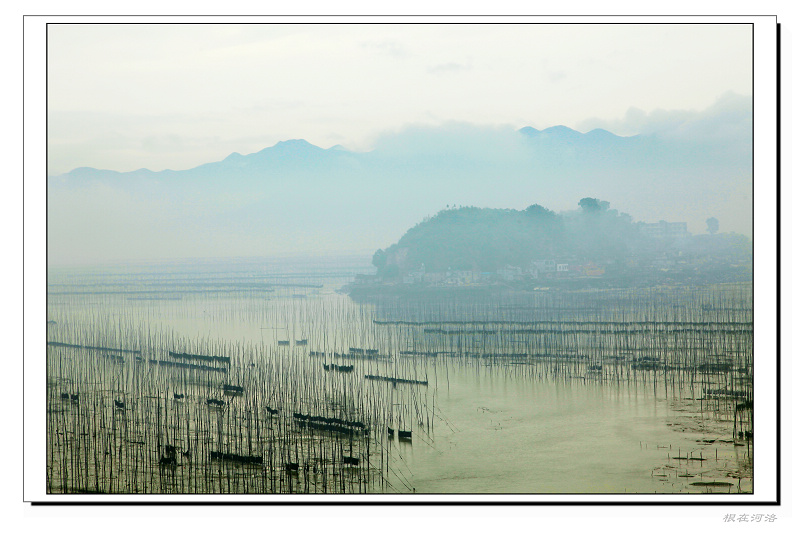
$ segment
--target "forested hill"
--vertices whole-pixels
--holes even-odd
[[[398,242],[374,253],[373,262],[382,278],[391,278],[423,268],[427,272],[444,272],[448,270],[465,270],[491,272],[510,266],[528,268],[533,261],[550,260],[566,263],[595,262],[611,270],[629,265],[635,260],[667,253],[698,255],[710,244],[702,239],[713,238],[716,246],[727,251],[734,247],[739,255],[747,255],[749,239],[731,234],[692,237],[688,234],[675,238],[653,238],[626,214],[610,208],[609,203],[592,198],[585,198],[579,201],[574,211],[558,214],[536,203],[523,210],[464,207],[444,210],[409,229]]]

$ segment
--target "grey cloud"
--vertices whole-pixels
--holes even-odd
[[[640,109],[631,107],[622,119],[614,120],[606,120],[595,118],[586,120],[578,124],[579,129],[586,131],[597,128],[605,129],[619,135],[656,134],[668,138],[678,138],[689,141],[703,141],[739,138],[747,142],[750,136],[752,124],[752,97],[727,93],[722,96],[709,108],[699,111],[657,109],[648,114]]]
[[[502,155],[510,158],[514,153],[521,158],[523,153],[523,139],[513,127],[507,125],[499,126],[484,126],[452,121],[437,126],[425,125],[410,125],[399,130],[384,132],[377,137],[373,144],[375,151],[388,154],[459,155],[469,158],[478,157],[483,154]]]

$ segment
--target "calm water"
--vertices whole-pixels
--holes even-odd
[[[751,442],[734,434],[735,406],[751,388],[752,308],[749,287],[526,295],[395,298],[359,303],[336,291],[358,274],[372,271],[361,259],[341,259],[335,262],[265,260],[51,270],[48,277],[48,341],[141,350],[143,359],[164,357],[167,350],[198,354],[234,354],[229,378],[249,383],[246,369],[267,366],[280,384],[263,386],[265,401],[283,402],[283,415],[312,408],[319,399],[355,406],[349,411],[373,423],[371,448],[358,451],[380,473],[358,491],[437,493],[620,493],[752,491]],[[101,386],[134,402],[136,377],[133,358],[125,353]],[[49,367],[53,399],[77,378]],[[425,381],[428,385],[363,380],[366,374]],[[412,443],[387,436],[386,426],[413,431]],[[49,359],[85,357],[61,348],[50,348]],[[324,371],[323,365],[353,365],[351,373]],[[66,465],[59,452],[51,441],[51,462]],[[211,444],[237,446],[230,436]],[[372,357],[351,349],[376,351]],[[166,383],[158,373],[152,383]]]

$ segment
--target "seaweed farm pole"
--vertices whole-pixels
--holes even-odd
[[[100,465],[98,461],[98,435],[99,429],[96,418],[98,412],[102,414],[102,405],[98,405],[97,398],[93,396],[94,404],[95,402],[94,411],[95,415],[92,419],[92,426],[90,433],[93,440],[93,453],[95,492],[100,493]]]
[[[367,465],[366,471],[368,476],[371,470],[370,451],[370,446],[371,436],[367,435],[366,436],[366,467]]]

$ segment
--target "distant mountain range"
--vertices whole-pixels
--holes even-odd
[[[241,178],[256,176],[280,176],[286,172],[330,172],[338,168],[359,165],[365,169],[372,165],[377,166],[384,162],[397,159],[398,154],[391,150],[386,151],[358,152],[349,151],[339,145],[326,149],[314,145],[303,139],[292,139],[278,143],[255,153],[244,155],[234,152],[221,161],[211,162],[186,170],[166,170],[154,172],[144,168],[129,172],[80,167],[62,175],[49,178],[55,183],[65,180],[106,179],[151,177],[178,178],[214,178],[231,175]],[[657,139],[640,136],[621,137],[602,129],[595,129],[585,134],[564,126],[556,126],[541,130],[526,126],[517,131],[526,142],[531,155],[546,151],[551,158],[558,153],[581,156],[591,156],[599,152],[618,157],[624,151],[629,156],[642,155],[642,150],[649,146],[656,149]],[[455,164],[444,153],[438,154],[428,162],[437,166],[446,166]],[[539,162],[546,165],[549,161],[546,157]]]
[[[249,155],[233,153],[221,160],[185,170],[119,172],[83,167],[61,175],[48,177],[48,246],[52,261],[112,260],[116,259],[269,255],[273,253],[359,251],[368,254],[397,240],[409,226],[449,205],[521,209],[535,202],[563,210],[576,209],[575,199],[588,196],[605,198],[637,220],[656,221],[661,219],[687,221],[691,230],[702,231],[705,219],[713,215],[721,222],[721,230],[747,233],[751,218],[751,158],[746,139],[695,139],[657,134],[621,137],[600,128],[584,134],[561,125],[541,130],[528,127],[517,130],[458,125],[435,128],[411,128],[386,137],[371,152],[355,152],[336,146],[324,150],[301,139],[284,141]]]
[[[108,179],[122,177],[152,177],[156,175],[167,177],[216,177],[231,172],[244,176],[254,173],[273,172],[291,167],[298,169],[304,169],[320,164],[328,164],[345,154],[352,154],[337,146],[326,150],[311,144],[302,139],[280,141],[275,145],[249,155],[244,155],[234,152],[221,161],[211,162],[186,170],[166,170],[154,172],[144,168],[130,172],[120,172],[112,170],[102,170],[89,167],[80,167],[58,177],[70,179]]]

